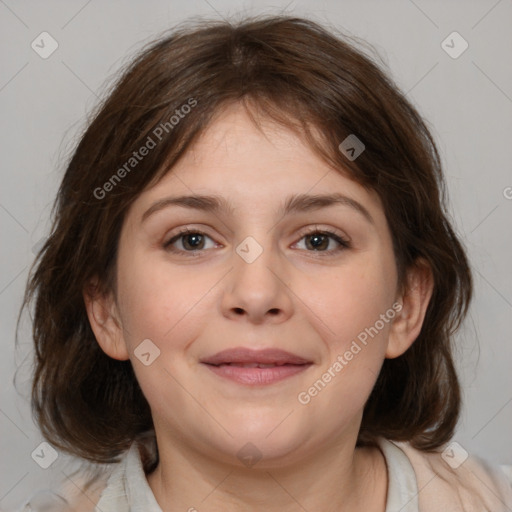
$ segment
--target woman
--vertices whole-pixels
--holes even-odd
[[[41,430],[54,447],[105,467],[96,477],[73,475],[61,495],[63,510],[144,511],[211,510],[348,510],[353,511],[506,510],[512,506],[510,481],[502,470],[471,456],[452,439],[460,411],[460,390],[452,355],[452,337],[468,310],[473,284],[466,254],[445,213],[443,174],[434,141],[420,116],[391,81],[355,44],[307,20],[281,16],[248,19],[236,25],[210,21],[183,27],[151,45],[134,60],[96,114],[75,151],[58,192],[52,234],[41,251],[27,289],[26,305],[35,300],[34,337],[37,352],[32,401]]]

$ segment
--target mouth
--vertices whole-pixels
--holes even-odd
[[[311,366],[313,362],[298,355],[277,349],[251,350],[240,347],[238,348],[225,350],[201,361],[210,370],[220,377],[242,384],[253,386],[273,384],[301,373]]]
[[[264,363],[256,362],[254,363],[223,363],[216,365],[212,365],[217,367],[224,366],[234,366],[244,368],[272,368],[278,366],[292,365],[289,363],[280,364],[272,363]]]

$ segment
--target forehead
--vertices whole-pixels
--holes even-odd
[[[217,112],[208,127],[183,156],[162,178],[157,184],[143,192],[136,202],[143,206],[169,195],[215,194],[225,197],[238,209],[244,205],[254,208],[275,203],[282,203],[285,198],[295,194],[326,194],[336,192],[344,194],[365,205],[375,218],[383,215],[380,199],[376,193],[363,187],[349,176],[348,171],[331,167],[315,153],[305,139],[291,129],[278,124],[268,117],[257,117],[256,124],[241,104],[232,104]]]
[[[229,105],[218,111],[208,127],[186,154],[182,162],[178,164],[176,171],[189,166],[200,171],[214,168],[218,171],[236,169],[241,179],[277,177],[277,175],[292,171],[289,167],[293,166],[297,177],[319,176],[328,170],[327,164],[319,159],[302,136],[287,126],[282,126],[267,116],[258,114],[257,110],[250,107],[250,115],[243,105],[235,103]]]

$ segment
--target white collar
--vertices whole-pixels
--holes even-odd
[[[115,468],[109,478],[106,487],[102,493],[99,501],[96,506],[97,512],[162,512],[147,481],[143,468],[138,447],[134,441],[121,462]]]
[[[384,455],[386,462],[388,474],[388,485],[386,507],[385,512],[419,512],[418,495],[418,486],[415,472],[409,459],[402,449],[391,441],[384,438],[378,438],[378,444]]]

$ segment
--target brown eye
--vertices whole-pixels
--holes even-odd
[[[198,249],[202,249],[204,245],[204,235],[197,233],[182,235],[182,244],[185,249],[189,249],[193,250]]]
[[[173,237],[167,242],[164,244],[164,248],[172,252],[181,253],[193,253],[188,255],[194,255],[195,252],[202,251],[210,248],[205,246],[208,240],[214,241],[207,235],[199,231],[194,231],[189,229],[185,229]]]
[[[350,242],[332,231],[325,231],[315,230],[305,234],[302,236],[301,240],[306,240],[305,246],[306,250],[327,253],[334,253],[346,249],[350,247]],[[332,249],[329,249],[330,245]]]
[[[306,247],[315,250],[323,250],[328,248],[330,242],[329,237],[324,234],[316,233],[315,234],[306,236]]]

